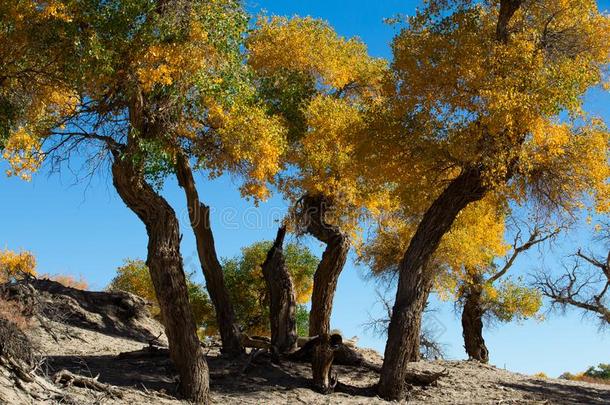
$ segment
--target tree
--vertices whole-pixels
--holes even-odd
[[[505,255],[507,248],[504,241],[505,225],[505,210],[497,199],[489,197],[468,207],[462,211],[449,232],[445,234],[429,264],[431,271],[436,271],[435,279],[428,287],[428,291],[435,289],[443,299],[452,296],[467,277],[463,269],[488,269],[494,258]],[[379,218],[377,231],[372,235],[372,239],[359,248],[360,255],[359,260],[369,265],[374,276],[383,280],[385,278],[394,285],[399,274],[399,262],[414,233],[414,228],[420,218],[412,213],[400,210],[390,215],[384,215]],[[419,360],[420,343],[417,338],[410,343],[415,346],[411,352],[410,362]]]
[[[283,251],[283,247],[286,230],[286,226],[281,226],[278,230],[276,238],[265,259],[262,265],[262,272],[266,283],[269,299],[269,317],[271,333],[271,344],[277,352],[282,353],[292,352],[297,346],[297,339],[296,296],[294,284],[286,266],[286,262]]]
[[[11,165],[17,169],[35,169],[36,165],[28,164],[30,157],[55,157],[58,163],[74,152],[93,152],[86,161],[90,164],[89,170],[97,168],[110,150],[113,183],[122,200],[144,223],[149,238],[147,263],[161,310],[170,347],[170,355],[180,375],[180,391],[192,402],[208,403],[209,395],[207,364],[197,337],[179,248],[180,234],[175,212],[151,184],[156,185],[170,169],[180,140],[194,133],[183,128],[199,128],[214,96],[213,86],[218,77],[214,72],[223,62],[222,26],[233,21],[232,11],[242,9],[236,1],[215,2],[155,1],[136,0],[125,2],[92,1],[66,2],[63,12],[66,27],[65,57],[62,61],[62,83],[67,83],[62,100],[51,100],[39,115],[22,115],[12,126],[6,143],[5,152]],[[44,14],[53,5],[42,2],[34,11]],[[28,135],[29,142],[12,142],[24,137],[24,133]],[[8,13],[17,20],[20,14]],[[103,145],[101,150],[93,147]]]
[[[228,289],[231,296],[231,301],[235,303],[236,314],[238,322],[244,332],[250,335],[258,335],[267,336],[271,335],[269,306],[270,302],[269,291],[267,287],[262,267],[268,254],[273,249],[273,241],[265,241],[255,243],[243,249],[240,256],[223,260],[223,268]],[[313,276],[319,260],[313,255],[309,249],[294,243],[287,243],[283,250],[286,267],[294,285],[297,308],[296,307],[297,329],[302,334],[307,332],[308,313],[305,304],[310,300],[313,282]]]
[[[515,319],[526,319],[535,315],[542,305],[541,294],[537,289],[529,286],[520,279],[506,277],[518,256],[535,246],[556,236],[560,229],[535,224],[529,230],[529,236],[523,240],[521,228],[514,229],[515,234],[510,253],[505,256],[503,265],[498,265],[496,258],[486,266],[448,269],[448,274],[442,275],[441,288],[446,288],[456,298],[458,305],[462,310],[461,320],[463,329],[464,347],[470,359],[476,360],[485,363],[489,362],[489,353],[482,334],[484,320],[492,321],[509,322]]]
[[[403,209],[416,214],[415,230],[400,261],[398,286],[379,385],[379,394],[386,399],[402,399],[407,364],[416,349],[421,313],[438,269],[429,263],[441,241],[463,209],[490,194],[498,194],[504,199],[522,202],[527,198],[540,200],[547,207],[574,211],[582,205],[583,195],[590,194],[600,210],[608,208],[608,134],[602,122],[586,115],[582,110],[581,97],[587,89],[604,81],[603,70],[608,60],[609,19],[598,11],[594,1],[580,0],[529,2],[508,0],[482,2],[432,0],[412,17],[393,41],[395,87],[389,87],[389,102],[382,122],[387,130],[371,140],[368,167],[391,183]],[[573,119],[560,121],[560,112]]]
[[[279,187],[292,204],[293,222],[298,233],[310,234],[327,246],[315,274],[309,325],[309,336],[329,334],[333,298],[339,276],[345,264],[353,236],[366,206],[380,205],[380,192],[371,184],[366,183],[357,170],[356,140],[371,135],[367,130],[366,116],[378,100],[387,69],[385,61],[367,56],[366,47],[359,40],[341,38],[327,23],[310,18],[292,18],[274,17],[270,19],[261,19],[247,41],[248,64],[256,71],[259,90],[270,109],[284,118],[288,131],[288,144],[282,158],[285,169],[280,174]],[[314,370],[314,381],[331,381],[321,370],[329,371],[330,367],[325,365],[319,370]],[[319,386],[321,392],[330,392],[329,387]]]
[[[568,307],[573,307],[598,317],[602,327],[610,326],[610,305],[607,294],[610,289],[610,253],[597,256],[592,253],[584,253],[581,249],[574,255],[575,261],[572,266],[565,266],[565,273],[556,279],[544,271],[536,275],[536,284],[544,296],[550,299],[553,306],[558,306],[564,310]],[[606,224],[605,233],[599,235],[598,241],[606,243],[610,240],[608,232],[610,228]]]
[[[156,295],[149,270],[144,261],[138,260],[126,259],[123,265],[117,268],[116,275],[109,284],[107,288],[110,291],[125,291],[139,296],[147,300],[153,304],[152,314],[156,317],[160,316],[160,310]],[[188,290],[189,300],[195,321],[197,326],[203,328],[206,334],[213,334],[217,330],[214,317],[214,309],[206,292],[205,287],[197,283],[193,279],[193,273],[188,273],[186,279]]]
[[[30,251],[22,251],[18,253],[11,250],[5,249],[0,251],[0,283],[5,283],[17,279],[21,279],[27,276],[36,276],[36,258]]]
[[[45,115],[21,118],[28,126],[14,124],[6,144],[25,131],[33,142],[15,142],[13,150],[5,149],[15,169],[30,156],[51,157],[53,162],[60,163],[77,151],[85,156],[87,173],[92,173],[110,156],[114,186],[124,202],[144,223],[149,238],[147,263],[164,319],[172,358],[181,377],[181,390],[187,399],[197,402],[208,402],[207,366],[196,336],[179,248],[180,234],[175,213],[159,192],[163,179],[170,173],[178,174],[177,166],[192,158],[198,166],[217,176],[227,171],[244,177],[243,193],[257,198],[265,195],[265,184],[278,168],[277,158],[284,142],[284,133],[279,119],[268,116],[266,108],[257,103],[255,88],[248,84],[251,76],[240,55],[246,18],[238,0],[206,2],[130,0],[126,1],[89,1],[65,3],[67,47],[61,64],[76,69],[62,69],[70,102],[65,105],[55,102],[45,105]],[[190,194],[187,199],[194,215],[198,213],[197,196]],[[35,9],[43,14],[49,5],[46,3]]]
[[[584,374],[590,377],[595,378],[601,379],[610,380],[610,364],[607,364],[601,363],[597,366],[593,366],[588,368],[586,372]]]
[[[0,40],[3,44],[0,55],[0,151],[11,167],[7,171],[8,176],[14,175],[29,180],[31,171],[36,170],[40,165],[42,158],[39,153],[39,139],[32,136],[29,126],[34,125],[43,126],[47,120],[71,107],[75,103],[74,95],[66,79],[66,72],[74,72],[75,66],[69,63],[71,25],[65,4],[59,1],[31,1],[7,0],[0,3]]]

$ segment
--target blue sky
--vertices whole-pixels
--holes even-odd
[[[104,288],[124,258],[144,258],[146,253],[146,236],[144,227],[134,214],[125,207],[114,191],[106,169],[89,182],[78,182],[68,168],[64,167],[61,174],[51,174],[44,169],[29,183],[0,175],[0,248],[32,250],[37,255],[40,273],[64,273],[83,276],[93,288]],[[576,372],[601,362],[610,362],[609,332],[600,333],[595,322],[569,311],[565,316],[550,313],[545,322],[528,321],[488,328],[485,332],[492,364],[525,373],[545,372],[555,377],[564,371]],[[310,15],[328,20],[341,35],[361,37],[374,56],[390,58],[389,42],[395,31],[381,21],[398,13],[410,13],[419,2],[394,0],[376,1],[353,0],[329,1],[249,0],[247,4],[251,11],[285,15]],[[226,176],[211,182],[200,173],[197,179],[202,199],[213,208],[212,218],[219,254],[226,257],[237,255],[241,248],[255,241],[272,238],[276,230],[276,221],[286,209],[287,203],[276,196],[257,208],[240,198],[237,183]],[[360,344],[383,351],[385,341],[363,330],[362,324],[368,320],[369,314],[379,314],[381,309],[375,304],[374,283],[366,281],[366,269],[358,267],[350,260],[341,277],[334,305],[332,324],[347,336],[359,336]],[[451,304],[439,302],[434,298],[432,307],[439,308],[432,321],[437,326],[439,340],[445,343],[448,356],[455,359],[464,358],[461,337],[461,326]],[[193,237],[188,224],[183,194],[171,178],[162,191],[180,216],[183,234],[182,251],[188,269],[200,274]],[[553,250],[544,254],[546,267],[555,268],[561,258],[574,251],[575,247],[586,242],[583,232],[575,232],[561,240]],[[587,97],[587,109],[610,121],[610,96],[597,90]],[[518,274],[525,274],[543,266],[540,253],[535,252],[517,262],[515,269]],[[302,240],[319,254],[322,247],[313,240],[306,238]],[[599,1],[601,8],[610,9],[610,0]],[[7,166],[0,162],[0,174]]]

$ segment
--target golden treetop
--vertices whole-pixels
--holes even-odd
[[[247,41],[248,64],[256,71],[260,91],[272,111],[281,114],[288,130],[288,146],[283,156],[284,170],[280,174],[280,188],[289,199],[296,201],[306,194],[321,195],[332,205],[327,220],[331,223],[344,225],[346,232],[355,229],[363,206],[379,210],[385,203],[385,191],[368,182],[358,167],[360,150],[356,145],[369,135],[368,116],[372,108],[381,102],[382,89],[388,79],[387,62],[369,56],[365,45],[355,38],[347,39],[340,36],[325,22],[309,18],[292,18],[274,17],[270,19],[259,19],[256,28]]]
[[[507,41],[497,38],[498,1],[479,2],[463,0],[455,2],[428,1],[425,8],[409,20],[393,43],[394,59],[392,65],[397,81],[395,89],[389,96],[390,101],[384,121],[389,129],[373,142],[383,145],[373,164],[395,182],[401,197],[413,199],[411,183],[418,178],[434,176],[438,181],[431,182],[432,189],[423,189],[423,200],[429,203],[442,190],[443,180],[455,177],[463,167],[481,167],[488,186],[499,187],[508,198],[527,191],[539,191],[528,195],[539,198],[546,203],[572,210],[583,198],[583,193],[589,193],[597,199],[599,210],[608,206],[608,130],[582,109],[582,98],[586,91],[605,82],[610,48],[610,17],[599,12],[594,0],[575,0],[524,2],[510,22]],[[506,179],[517,179],[506,186]]]
[[[356,38],[346,39],[340,36],[326,22],[308,17],[291,19],[275,16],[271,18],[259,18],[256,28],[247,41],[249,63],[261,76],[272,76],[279,71],[290,71],[311,75],[322,85],[335,90],[345,89],[349,86],[358,87],[364,86],[373,88],[381,86],[385,64],[383,60],[370,57],[364,44]]]
[[[7,26],[23,27],[22,31],[10,30],[3,32],[24,54],[0,50],[0,66],[12,65],[4,61],[15,61],[26,73],[32,64],[40,62],[39,77],[57,79],[62,86],[33,87],[31,99],[36,100],[26,112],[18,111],[19,120],[8,122],[4,156],[12,166],[10,173],[28,178],[46,156],[41,150],[52,150],[56,153],[67,153],[83,142],[99,142],[113,148],[130,142],[137,150],[133,154],[153,180],[158,180],[172,170],[176,153],[182,153],[197,160],[214,175],[229,171],[244,178],[243,194],[259,199],[268,196],[266,183],[272,181],[279,167],[279,156],[283,151],[285,133],[277,118],[270,115],[257,100],[249,69],[244,63],[243,42],[249,19],[238,0],[152,2],[147,0],[111,1],[88,0],[76,2],[45,2],[35,7],[24,6],[29,2],[11,1],[0,6],[7,9]],[[46,35],[34,36],[39,27],[28,30],[23,16],[27,12],[44,22]],[[15,91],[19,84],[4,81],[0,90]],[[17,106],[25,104],[16,99]]]

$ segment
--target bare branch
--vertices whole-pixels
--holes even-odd
[[[501,269],[487,280],[486,283],[492,284],[507,273],[513,265],[519,255],[537,245],[554,238],[559,234],[562,229],[561,227],[550,228],[540,224],[536,224],[530,231],[528,239],[524,242],[522,242],[522,229],[518,227],[512,246],[512,252]]]
[[[600,319],[602,326],[608,326],[610,322],[610,310],[606,296],[610,288],[610,278],[608,274],[608,266],[604,265],[600,260],[583,254],[580,249],[576,255],[577,260],[571,268],[566,268],[566,272],[559,278],[553,279],[548,274],[538,274],[535,283],[544,296],[552,300],[553,305],[558,306],[564,310],[569,306],[574,307],[595,315]],[[584,271],[580,269],[582,262],[590,264],[589,268]],[[598,274],[600,269],[603,274]]]

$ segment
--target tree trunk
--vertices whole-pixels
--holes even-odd
[[[196,240],[198,255],[206,282],[206,286],[214,306],[222,343],[222,352],[233,355],[237,355],[243,352],[239,327],[236,322],[235,314],[228,290],[225,285],[223,270],[217,256],[212,229],[210,224],[209,207],[200,202],[191,168],[187,160],[183,155],[179,154],[176,161],[176,174],[179,185],[185,190],[190,221]]]
[[[309,320],[309,335],[322,337],[330,335],[330,321],[334,296],[339,276],[345,265],[350,246],[349,238],[336,226],[327,223],[325,217],[331,204],[323,195],[305,195],[301,201],[301,208],[300,219],[306,231],[327,245],[320,262],[315,272],[312,296],[312,305]],[[330,374],[332,368],[333,354],[328,342],[330,338],[322,341],[313,352],[312,368],[315,387],[322,393],[331,393],[334,387],[333,378]]]
[[[378,389],[381,397],[388,400],[400,400],[404,397],[405,381],[408,360],[414,358],[413,351],[418,350],[414,344],[418,339],[421,327],[421,317],[434,276],[433,271],[426,271],[426,265],[437,248],[444,234],[449,230],[460,211],[473,202],[480,200],[486,192],[480,170],[473,168],[464,171],[455,179],[449,185],[432,204],[422,219],[399,266],[399,277],[397,293],[389,328],[382,370]]]
[[[332,393],[338,381],[337,376],[332,373],[332,368],[335,352],[342,344],[341,336],[337,334],[331,336],[325,333],[318,336],[317,340],[313,348],[312,365],[313,385],[316,390],[323,394],[327,394]]]
[[[174,211],[164,198],[159,195],[146,182],[140,169],[134,166],[133,156],[115,152],[112,167],[113,183],[118,193],[126,205],[135,212],[145,225],[149,239],[147,262],[164,322],[165,331],[168,338],[170,356],[180,376],[180,391],[188,401],[204,404],[209,403],[209,375],[207,363],[197,335],[194,320],[189,301],[188,292],[180,249],[179,225]]]
[[[309,321],[309,335],[314,336],[330,333],[330,322],[333,300],[336,289],[338,278],[346,262],[350,244],[349,238],[341,232],[339,228],[326,222],[325,217],[332,204],[324,196],[318,195],[305,195],[301,201],[300,219],[306,231],[327,245],[320,262],[315,272],[312,296],[312,306]]]
[[[479,361],[487,364],[489,360],[488,353],[482,333],[483,325],[482,318],[484,314],[484,310],[482,305],[481,298],[482,291],[480,286],[471,286],[466,293],[465,298],[461,321],[462,321],[464,344],[465,349],[470,359]]]
[[[292,279],[286,267],[285,260],[282,247],[286,231],[286,227],[282,226],[279,229],[274,243],[268,253],[265,261],[262,266],[262,271],[268,288],[270,300],[270,311],[271,345],[280,353],[289,352],[297,348],[296,300],[296,295]]]
[[[342,234],[338,233],[328,240],[326,248],[314,275],[314,279],[312,297],[312,303],[309,321],[309,335],[314,336],[330,333],[330,321],[334,296],[336,291],[339,276],[345,265],[350,245],[349,240]]]

